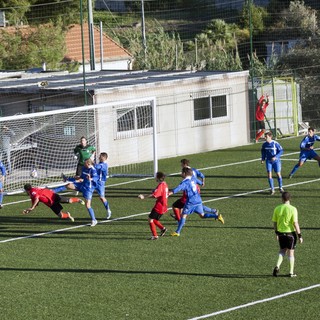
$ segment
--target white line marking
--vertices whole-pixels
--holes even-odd
[[[278,299],[295,294],[305,291],[314,289],[320,287],[320,284],[316,284],[308,287],[303,288],[293,291],[282,294],[272,297],[260,300],[255,301],[242,305],[241,305],[227,309],[218,311],[213,313],[189,319],[190,320],[194,320],[205,319],[214,316],[240,309],[244,308],[258,304],[267,302]]]

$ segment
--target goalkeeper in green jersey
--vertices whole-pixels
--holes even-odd
[[[90,158],[94,161],[94,158],[96,149],[94,146],[87,144],[87,140],[83,135],[80,140],[80,144],[75,147],[74,150],[75,157],[79,160],[78,161],[76,172],[76,177],[80,177],[82,172],[82,169],[86,160]]]

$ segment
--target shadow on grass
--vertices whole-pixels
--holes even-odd
[[[60,273],[60,272],[64,273],[68,272],[69,273],[73,273],[78,274],[76,273],[103,274],[126,274],[130,275],[135,274],[141,274],[145,275],[149,274],[154,275],[158,275],[165,274],[163,275],[184,276],[209,277],[218,278],[268,278],[273,277],[272,275],[260,274],[234,274],[202,273],[179,272],[173,271],[159,271],[137,270],[123,270],[101,269],[68,269],[64,268],[58,269],[29,268],[20,268],[0,267],[0,271],[37,272],[45,272]]]

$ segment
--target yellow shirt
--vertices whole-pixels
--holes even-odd
[[[298,214],[297,209],[293,206],[287,203],[279,205],[275,208],[273,215],[272,220],[272,221],[277,223],[277,231],[282,233],[286,233],[295,231],[294,222],[298,222]]]

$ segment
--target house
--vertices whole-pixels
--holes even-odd
[[[104,33],[100,36],[100,29],[94,26],[93,31],[94,39],[93,43],[95,55],[95,70],[107,69],[112,70],[131,70],[132,68],[133,56],[125,49]],[[65,36],[66,52],[64,59],[65,62],[79,62],[81,66],[78,71],[83,71],[82,64],[83,61],[82,56],[82,44],[81,25],[77,24],[69,26]],[[83,45],[85,69],[90,71],[90,57],[89,34],[88,25],[83,25]],[[17,27],[5,27],[0,29],[11,34],[15,33],[18,29],[26,36],[31,33],[34,27],[26,26],[21,26]],[[38,70],[47,71],[39,66],[38,66],[33,66]]]
[[[84,81],[86,85],[87,95],[87,104],[84,110],[107,103],[155,97],[157,111],[159,158],[206,151],[250,143],[250,134],[248,96],[248,71],[234,72],[176,71],[110,71],[103,71],[87,72],[84,80],[82,73],[70,74],[59,74],[41,73],[34,77],[30,75],[24,75],[17,79],[0,79],[0,107],[3,116],[9,116],[18,113],[26,114],[35,112],[78,107],[84,106]],[[102,114],[96,117],[101,121],[99,128],[100,149],[115,150],[123,159],[114,157],[111,161],[120,162],[134,159],[126,157],[126,151],[132,144],[132,139],[117,136],[120,125],[116,123],[120,117],[115,114],[114,108],[110,105]],[[144,137],[136,137],[137,143]]]

